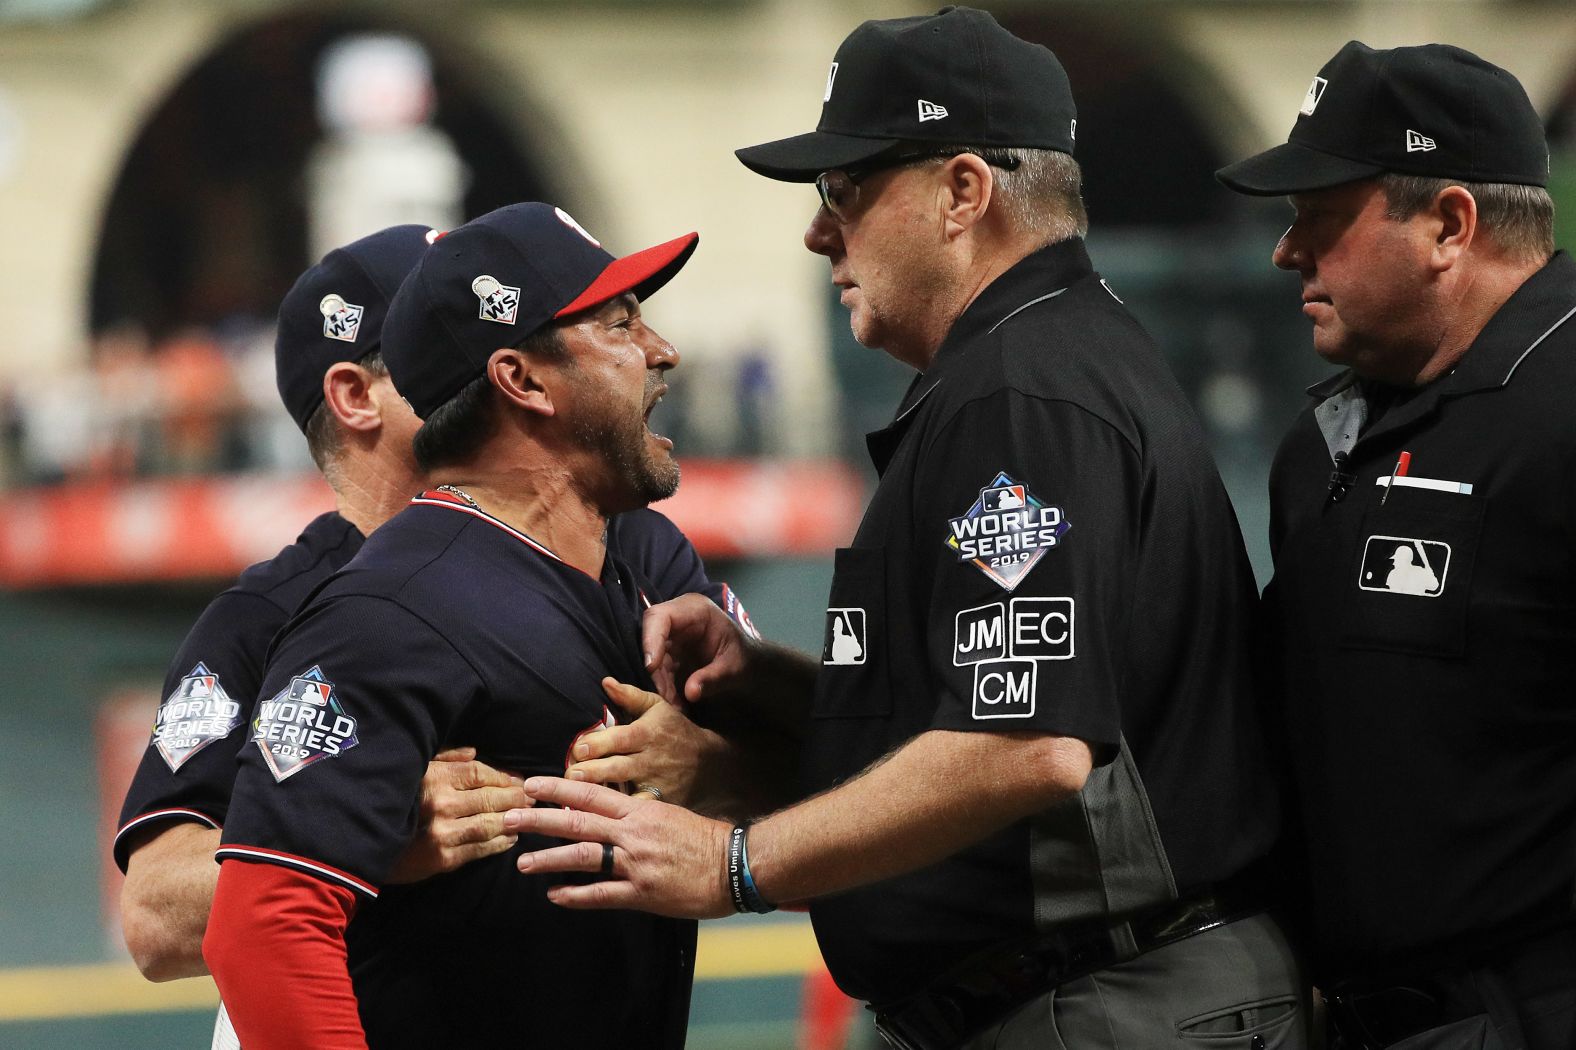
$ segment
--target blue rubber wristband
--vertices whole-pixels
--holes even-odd
[[[754,882],[749,865],[747,840],[748,826],[737,826],[732,830],[729,846],[729,885],[736,911],[763,914],[776,910],[776,905],[766,900],[760,893]]]

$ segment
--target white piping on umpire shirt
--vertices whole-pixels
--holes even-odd
[[[987,334],[992,333],[1009,319],[1026,309],[1036,304],[1056,297],[1068,290],[1065,287],[1028,301],[1012,311],[992,325]],[[919,406],[940,384],[940,379],[934,384],[926,389],[905,409],[894,419],[892,425],[896,425],[916,410]]]
[[[1023,311],[1039,303],[1056,297],[1064,293],[1068,289],[1064,287],[1026,302],[1003,317],[990,327],[987,334],[993,333],[1004,323]]]
[[[939,380],[922,392],[909,407],[903,410],[893,421],[893,426],[914,412],[925,399],[939,386],[941,381]]]
[[[1573,316],[1576,316],[1576,308],[1572,308],[1546,331],[1531,343],[1515,361],[1500,385],[1503,386],[1509,383],[1514,373],[1529,354]]]

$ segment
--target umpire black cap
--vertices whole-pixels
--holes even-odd
[[[422,420],[484,372],[495,350],[517,346],[541,327],[629,292],[642,300],[659,289],[679,271],[694,251],[699,235],[692,233],[617,259],[563,210],[550,204],[530,202],[504,206],[439,237],[410,272],[388,309],[383,355],[395,387]]]
[[[276,381],[283,404],[304,433],[315,409],[323,402],[323,378],[328,369],[338,362],[357,362],[380,349],[386,312],[396,291],[438,232],[420,224],[390,227],[332,251],[297,280],[280,305],[275,348]]]
[[[1542,124],[1521,84],[1512,74],[1459,47],[1437,43],[1378,51],[1354,40],[1343,47],[1313,78],[1287,142],[1217,171],[1217,178],[1231,189],[1250,195],[1283,195],[1323,189],[1390,172],[1475,182],[1548,185],[1549,155]]]
[[[907,142],[927,142],[981,146],[1039,148],[1073,153],[1077,114],[1066,72],[1050,49],[1018,38],[1000,26],[989,13],[968,7],[948,6],[934,15],[865,21],[838,48],[827,75],[820,122],[816,131],[735,151],[739,160],[756,173],[781,181],[811,182],[823,171],[859,164]]]

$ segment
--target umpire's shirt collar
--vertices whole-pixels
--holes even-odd
[[[946,379],[949,373],[966,367],[970,348],[981,343],[982,339],[1014,314],[1060,294],[1078,280],[1095,275],[1082,238],[1077,237],[1055,242],[1028,255],[987,285],[959,316],[938,349],[929,369],[915,377],[902,400],[892,425],[867,435],[867,445],[878,473],[882,472],[916,411]]]
[[[1564,250],[1556,252],[1546,265],[1526,280],[1490,319],[1454,368],[1444,376],[1422,388],[1366,427],[1366,398],[1363,385],[1349,369],[1308,388],[1307,393],[1330,408],[1321,405],[1318,417],[1331,453],[1351,451],[1354,445],[1414,424],[1432,414],[1442,399],[1464,396],[1507,387],[1523,360],[1537,349],[1550,334],[1576,315],[1576,301],[1570,290],[1576,286],[1576,261]],[[1355,424],[1337,435],[1327,423],[1340,417],[1350,419],[1355,412]]]

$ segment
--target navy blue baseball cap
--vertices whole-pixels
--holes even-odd
[[[483,372],[496,350],[517,346],[541,327],[629,292],[643,300],[667,283],[686,263],[699,241],[694,232],[617,259],[562,209],[541,202],[513,204],[486,214],[438,238],[417,263],[389,305],[382,353],[397,390],[423,420]]]
[[[1457,46],[1432,44],[1377,50],[1351,40],[1321,69],[1311,82],[1287,142],[1219,170],[1216,177],[1229,188],[1248,195],[1287,195],[1329,188],[1389,172],[1470,182],[1548,185],[1549,153],[1542,123],[1520,82],[1511,73]]]
[[[297,280],[280,304],[275,349],[276,381],[283,404],[304,433],[315,409],[323,403],[323,377],[334,363],[359,361],[380,349],[386,312],[397,289],[439,233],[421,224],[393,226],[330,252]]]
[[[823,171],[853,166],[915,141],[956,145],[1036,148],[1073,153],[1076,129],[1076,110],[1067,73],[1049,48],[1017,38],[983,10],[951,5],[932,15],[865,21],[838,48],[827,74],[820,121],[815,131],[734,151],[739,160],[754,172],[779,181],[811,182]]]

